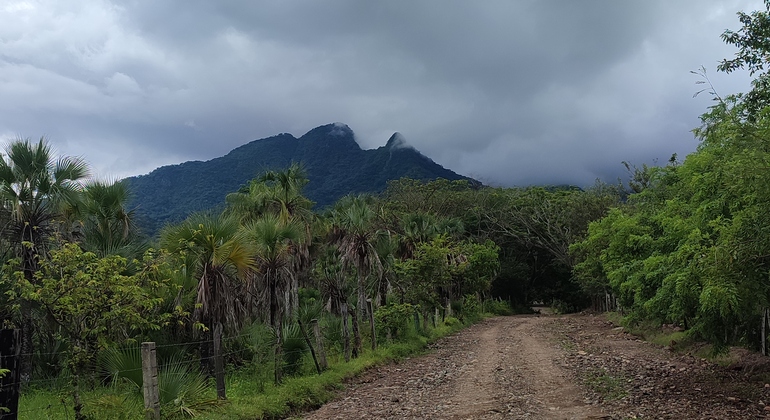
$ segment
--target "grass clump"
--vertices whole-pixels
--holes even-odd
[[[622,377],[612,375],[605,369],[602,368],[590,371],[585,375],[584,382],[588,388],[602,397],[605,401],[612,401],[621,399],[629,395],[626,386],[627,380]]]

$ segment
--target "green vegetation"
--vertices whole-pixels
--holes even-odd
[[[145,175],[125,179],[133,194],[132,205],[137,206],[137,217],[143,230],[153,236],[167,223],[178,223],[194,212],[221,207],[228,193],[248,191],[250,180],[262,173],[281,170],[288,167],[294,162],[302,162],[308,176],[304,195],[315,203],[317,209],[327,209],[345,195],[366,193],[377,194],[385,190],[388,181],[404,177],[424,181],[434,180],[438,178],[453,180],[467,179],[435,163],[412,148],[399,146],[396,133],[387,145],[374,150],[362,150],[356,142],[350,128],[341,124],[328,124],[314,129],[298,138],[286,133],[254,141],[233,150],[227,155],[204,162],[197,161],[162,167]]]
[[[71,416],[77,419],[109,417],[118,412],[126,418],[140,417],[142,377],[138,343],[152,340],[157,346],[161,409],[165,417],[226,416],[282,415],[315,405],[329,397],[332,385],[368,366],[414,353],[432,339],[480,319],[485,310],[503,314],[512,312],[508,300],[491,299],[490,290],[501,272],[500,248],[492,238],[466,230],[480,210],[460,204],[494,192],[474,190],[466,181],[423,183],[405,179],[392,184],[391,190],[409,194],[430,189],[433,196],[453,205],[442,213],[423,207],[404,212],[403,207],[414,204],[394,197],[346,196],[324,214],[314,213],[302,190],[309,182],[302,167],[294,165],[282,171],[269,171],[251,181],[246,189],[229,195],[223,212],[198,213],[162,231],[155,249],[135,232],[134,213],[126,209],[127,190],[124,184],[87,183],[68,178],[73,173],[47,175],[67,183],[43,197],[25,193],[15,199],[9,195],[6,205],[47,209],[34,223],[22,218],[27,212],[0,214],[21,231],[35,223],[29,240],[19,242],[12,228],[0,235],[7,275],[0,282],[4,327],[30,326],[22,331],[28,370],[23,391],[22,413]],[[229,398],[213,393],[212,378],[217,373],[216,348],[221,348],[227,371]],[[44,161],[52,161],[47,144],[19,140],[8,147],[16,153],[41,154]],[[28,182],[17,176],[8,188],[17,193]],[[320,352],[326,357],[330,367],[322,365]],[[33,175],[46,181],[46,172]],[[376,325],[369,323],[370,310]]]
[[[626,203],[612,209],[606,217],[591,224],[587,238],[571,245],[571,254],[576,262],[574,272],[584,289],[616,295],[630,325],[649,322],[680,325],[691,337],[709,341],[717,353],[735,344],[759,348],[761,341],[761,318],[770,296],[767,279],[770,272],[770,217],[770,179],[768,175],[770,123],[770,109],[766,105],[769,92],[764,68],[770,49],[764,36],[770,28],[770,2],[765,2],[768,10],[739,15],[744,26],[738,32],[726,31],[722,39],[740,49],[733,60],[725,60],[719,69],[728,72],[745,67],[752,73],[762,72],[754,82],[752,92],[722,98],[710,89],[716,103],[701,117],[702,125],[693,131],[701,142],[697,150],[680,163],[674,156],[665,167],[630,167],[636,187]]]
[[[612,375],[602,368],[590,371],[585,374],[583,379],[586,386],[607,401],[618,400],[623,398],[628,395],[627,385],[628,381],[625,378]]]
[[[259,380],[258,373],[248,368],[230,372],[227,385],[229,401],[217,403],[213,389],[200,374],[178,380],[180,375],[170,372],[161,372],[161,388],[170,390],[161,394],[167,396],[162,403],[164,418],[183,418],[192,416],[203,419],[235,419],[280,418],[319,406],[333,397],[345,379],[356,375],[372,367],[417,354],[422,351],[428,343],[459,330],[465,326],[451,318],[423,334],[418,334],[412,323],[406,323],[397,340],[374,351],[366,350],[360,357],[349,362],[337,360],[320,375],[301,375],[288,378],[279,385],[265,384]],[[115,418],[134,419],[143,418],[143,405],[137,384],[130,380],[131,387],[97,387],[84,392],[83,400],[86,414],[93,418]],[[21,414],[20,419],[45,418],[58,419],[71,418],[73,414],[71,407],[62,404],[63,389],[54,387],[48,390],[40,389],[23,395],[21,405],[30,415]],[[171,383],[164,381],[165,376],[172,378]],[[190,372],[185,371],[184,375],[191,376]],[[128,366],[122,364],[123,370]]]
[[[323,126],[298,139],[285,135],[249,144],[221,159],[166,168],[125,183],[86,182],[87,167],[77,159],[53,156],[47,142],[11,141],[0,161],[0,256],[4,273],[0,280],[0,320],[4,328],[20,328],[22,336],[22,418],[143,418],[139,342],[156,342],[162,410],[164,417],[249,418],[285,416],[324,403],[344,379],[377,364],[418,352],[427,342],[477,320],[488,313],[508,314],[537,302],[568,313],[601,302],[619,304],[625,327],[643,334],[667,323],[684,329],[646,337],[665,346],[697,339],[708,340],[716,353],[735,343],[759,348],[762,317],[770,303],[770,171],[770,110],[763,102],[770,92],[761,75],[750,94],[715,98],[695,134],[702,144],[682,162],[673,157],[665,167],[625,165],[632,176],[628,185],[597,183],[587,190],[571,187],[487,188],[459,179],[393,138],[383,149],[361,152],[347,127]],[[755,38],[770,30],[770,0],[765,11],[742,16],[743,30],[725,33],[724,40],[741,48],[735,60],[723,62],[722,71],[745,67],[761,73],[770,47]],[[197,201],[207,209],[163,228],[156,243],[140,236],[127,202],[132,187],[147,208],[167,210],[155,220],[172,220]],[[588,375],[586,383],[607,399],[623,397],[623,380],[599,370]],[[279,167],[251,179],[255,152]],[[212,386],[224,361],[227,397]],[[325,213],[314,212],[311,191],[328,199]],[[347,168],[356,164],[362,179],[347,176]],[[379,196],[342,194],[385,189]],[[404,173],[418,179],[385,180]],[[288,163],[299,155],[306,167]]]

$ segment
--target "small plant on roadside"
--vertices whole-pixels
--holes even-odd
[[[626,380],[621,377],[614,376],[605,369],[601,368],[588,372],[584,379],[586,386],[593,391],[598,394],[606,401],[612,401],[621,399],[628,395],[628,392],[625,386]]]
[[[505,316],[512,315],[513,311],[509,301],[497,300],[489,300],[484,303],[485,307],[485,312],[490,313],[496,315]]]
[[[454,317],[446,317],[444,321],[445,326],[453,327],[461,325],[462,323],[460,320]]]
[[[474,322],[480,319],[481,315],[481,304],[479,300],[477,295],[473,294],[469,294],[464,297],[463,304],[463,309],[461,319],[467,322]]]

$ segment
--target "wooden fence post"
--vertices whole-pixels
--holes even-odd
[[[224,362],[221,346],[222,340],[223,327],[221,323],[217,323],[213,332],[213,352],[215,368],[215,378],[217,395],[218,399],[225,400],[226,398]]]
[[[374,314],[373,308],[373,304],[371,299],[367,299],[367,307],[369,316],[369,320],[371,329],[371,345],[373,351],[377,349],[377,345],[376,334]]]
[[[311,323],[316,344],[316,348],[318,353],[318,362],[321,370],[327,370],[328,366],[326,355],[323,343],[323,338],[321,334],[320,327],[317,319],[312,319]]]
[[[156,346],[154,342],[143,342],[141,345],[143,385],[143,393],[146,419],[151,420],[160,420],[159,388],[158,387],[158,371],[156,353]]]
[[[18,408],[20,381],[21,377],[20,364],[21,342],[20,340],[21,330],[17,329],[4,329],[0,331],[0,369],[6,369],[10,372],[0,378],[0,407],[5,408],[7,411],[0,410],[0,419],[5,420],[16,420],[18,417]]]

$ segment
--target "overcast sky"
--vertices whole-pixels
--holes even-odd
[[[734,55],[735,49],[722,43],[719,36],[726,29],[740,28],[735,12],[763,9],[762,0],[649,0],[351,1],[67,0],[0,0],[0,139],[47,136],[58,153],[86,158],[99,178],[113,179],[147,173],[158,166],[214,158],[250,141],[288,131],[298,137],[314,127],[333,122],[348,123],[362,148],[379,148],[395,130],[420,151],[445,167],[494,185],[517,186],[542,183],[591,184],[597,177],[609,182],[624,174],[621,160],[637,163],[666,162],[673,152],[682,157],[698,146],[690,131],[711,102],[709,95],[692,96],[700,87],[691,71],[705,66],[720,95],[749,90],[749,76],[744,73],[725,75],[716,72],[717,61]]]

